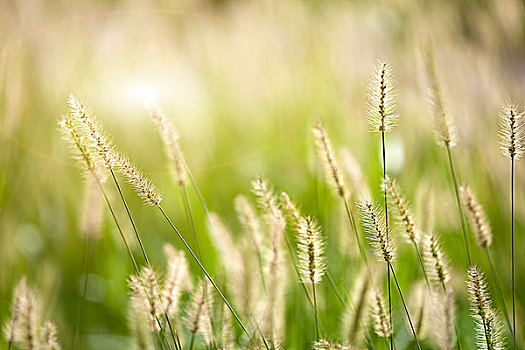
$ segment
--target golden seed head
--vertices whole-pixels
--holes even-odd
[[[477,242],[478,246],[484,249],[488,248],[492,243],[492,232],[487,218],[482,207],[479,203],[475,195],[471,189],[467,184],[463,184],[460,188],[461,198],[463,205],[466,210],[468,220]]]
[[[325,129],[320,121],[316,121],[316,126],[312,131],[314,135],[315,139],[318,156],[323,165],[326,180],[328,184],[332,186],[338,195],[344,198],[347,194],[342,174],[330,141]]]
[[[454,296],[453,292],[450,290],[443,292],[440,288],[430,293],[431,302],[430,303],[431,307],[430,314],[431,317],[430,322],[430,330],[432,333],[432,338],[439,349],[453,349],[456,341],[456,320],[456,310]]]
[[[419,240],[419,231],[415,224],[414,219],[408,204],[400,190],[396,181],[386,177],[382,185],[383,189],[387,192],[388,198],[395,208],[396,218],[398,224],[405,234],[407,241],[417,245]]]
[[[97,158],[95,158],[91,151],[85,138],[81,133],[78,125],[72,117],[68,113],[59,120],[58,124],[64,139],[69,145],[74,159],[78,161],[80,168],[85,171],[86,178],[94,181],[101,182],[105,181],[105,177],[101,171],[101,165]]]
[[[386,229],[385,218],[380,207],[369,198],[364,196],[358,203],[358,208],[363,228],[369,242],[373,250],[375,256],[378,261],[384,261],[391,264],[395,261],[395,246],[391,236],[391,231]]]
[[[57,331],[56,326],[49,320],[44,323],[42,327],[41,336],[42,341],[41,348],[47,350],[60,350],[60,346],[57,339]]]
[[[109,138],[93,113],[72,94],[68,98],[70,116],[78,126],[78,132],[86,142],[89,152],[94,154],[102,160],[105,167],[109,169],[113,168],[115,165],[115,158],[112,156],[113,148]]]
[[[156,105],[152,105],[150,108],[151,117],[154,122],[163,141],[165,147],[166,153],[170,160],[174,168],[178,185],[182,186],[186,185],[188,180],[186,171],[185,160],[180,147],[179,141],[179,137],[174,125]]]
[[[295,202],[292,200],[286,192],[281,192],[280,198],[281,200],[282,205],[285,209],[286,215],[292,227],[296,227],[300,223],[301,219],[301,213]]]
[[[136,299],[136,302],[141,302],[151,324],[152,330],[156,332],[160,331],[160,326],[157,320],[162,312],[162,305],[160,301],[159,295],[157,292],[157,286],[159,285],[157,273],[152,267],[143,267],[139,275],[134,275],[130,276],[128,284],[132,292],[132,299]]]
[[[467,287],[469,296],[471,315],[475,322],[476,328],[476,344],[479,349],[505,349],[503,338],[502,329],[501,318],[497,310],[493,308],[487,286],[482,272],[477,269],[475,265],[469,267],[467,274]]]
[[[312,218],[308,216],[300,218],[296,229],[297,235],[297,254],[299,271],[300,271],[303,282],[319,283],[321,281],[326,269],[326,264],[324,255],[325,247],[324,239],[321,235],[321,231],[317,222]]]
[[[395,113],[396,95],[394,88],[394,82],[392,70],[389,64],[378,60],[377,64],[370,83],[368,87],[368,96],[369,100],[368,105],[368,120],[371,132],[391,132],[397,125],[398,117]]]
[[[203,338],[206,344],[211,345],[213,342],[213,338],[211,320],[211,311],[213,307],[211,293],[208,280],[203,279],[195,289],[186,308],[185,316],[183,319],[189,331],[193,334],[200,334]]]
[[[168,270],[164,282],[162,290],[162,294],[163,310],[167,315],[171,317],[175,316],[178,311],[178,305],[182,291],[187,291],[192,288],[192,284],[189,272],[188,262],[183,251],[178,251],[170,244],[166,244],[164,247],[164,251],[167,261]]]
[[[509,102],[503,107],[503,111],[500,115],[500,128],[499,132],[501,149],[504,155],[512,159],[518,160],[522,155],[525,149],[525,138],[523,122],[523,113],[520,109],[517,103],[513,103]]]
[[[429,44],[425,49],[425,60],[428,78],[430,86],[430,97],[431,105],[433,110],[435,129],[439,144],[443,144],[448,147],[453,147],[457,144],[454,126],[450,118],[447,113],[445,104],[438,80],[434,59],[433,49]]]
[[[118,160],[117,162],[118,166],[118,170],[127,180],[139,197],[143,199],[146,204],[158,206],[162,200],[162,196],[160,193],[150,180],[136,167],[135,167],[127,157],[114,153],[113,157]]]
[[[392,328],[386,307],[385,306],[384,299],[381,292],[376,288],[373,293],[372,304],[372,314],[374,331],[378,337],[388,338],[392,333]]]
[[[427,274],[430,282],[432,282],[435,286],[440,288],[444,286],[446,287],[449,281],[450,277],[448,270],[448,263],[446,258],[441,249],[440,243],[437,235],[429,233],[423,236],[423,257]]]

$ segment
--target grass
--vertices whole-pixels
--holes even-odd
[[[509,348],[523,345],[521,272],[525,264],[516,252],[524,237],[522,164],[512,153],[507,161],[498,153],[498,110],[507,96],[523,98],[525,91],[519,82],[520,67],[509,61],[523,56],[520,3],[508,1],[498,14],[515,14],[504,21],[476,2],[431,4],[414,0],[407,4],[284,1],[275,4],[200,2],[199,10],[225,21],[158,12],[122,11],[129,2],[100,5],[112,15],[91,16],[99,7],[34,2],[14,8],[1,4],[4,52],[0,72],[0,323],[19,319],[15,342],[0,339],[0,348],[17,349],[38,342],[51,348],[98,349],[112,348],[205,349],[233,342],[240,348],[340,348],[348,342],[362,349],[448,348],[472,349],[505,340]],[[209,293],[201,293],[215,300],[201,310],[210,321],[210,332],[192,331],[184,321],[196,289],[182,287],[174,314],[162,311],[169,262],[160,253],[167,242],[185,257],[193,284],[210,280]],[[382,136],[368,133],[367,103],[377,110],[381,99],[367,99],[366,85],[376,57],[387,58],[395,74],[397,125],[373,122]],[[384,205],[385,225],[397,247],[397,261],[376,263],[357,217],[356,203],[364,192]],[[100,137],[71,159],[54,121],[65,109],[68,90],[75,90],[97,113],[99,121],[79,134],[82,140]],[[490,248],[467,243],[477,236],[465,207],[460,205],[459,185],[465,181],[472,185],[494,235]],[[88,237],[82,234],[86,172],[100,178],[100,232]],[[312,229],[298,232],[280,194],[283,190],[298,204],[301,218],[316,218],[324,248],[317,250]],[[368,295],[376,290],[387,297],[384,309],[394,332],[386,338],[377,334]],[[166,112],[163,121],[153,125],[133,89],[144,96],[155,97]],[[424,303],[426,318],[417,316],[409,293],[419,282],[436,302]],[[214,239],[212,216],[220,218],[228,237],[228,255]],[[275,188],[260,204],[250,184],[260,176]],[[409,240],[401,225],[397,225],[399,202],[406,205],[405,225],[417,227],[419,239]],[[384,185],[387,174],[403,189],[403,201],[389,201]],[[322,125],[325,151],[316,153],[311,130]],[[138,277],[136,291],[149,290],[138,304],[127,282],[130,275]],[[421,49],[417,33],[431,32],[434,50]],[[26,289],[13,299],[14,286],[25,276]],[[360,275],[368,276],[369,292],[361,291]],[[84,19],[66,20],[76,11],[89,14]],[[112,133],[109,139],[96,132],[100,125]],[[319,262],[326,263],[326,270],[318,280]],[[239,207],[248,205],[253,213],[241,215]],[[509,325],[499,328],[499,311]],[[429,87],[434,108],[429,108],[426,95]],[[143,267],[154,269],[143,281]],[[112,160],[113,145],[118,146],[119,156]],[[431,132],[437,129],[439,143],[433,142]],[[15,45],[16,38],[35,32]],[[350,151],[355,164],[346,162]]]

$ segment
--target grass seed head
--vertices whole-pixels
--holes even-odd
[[[373,293],[372,303],[372,315],[374,331],[378,337],[388,338],[392,333],[392,329],[389,317],[388,316],[388,312],[385,306],[384,299],[381,292],[376,288]]]
[[[430,99],[434,117],[435,129],[439,144],[443,144],[448,147],[453,147],[457,144],[454,126],[446,111],[446,107],[440,87],[436,70],[433,49],[429,43],[424,49],[426,70],[430,86]]]
[[[499,132],[501,149],[504,155],[512,159],[518,160],[522,155],[525,149],[525,138],[523,122],[523,113],[519,108],[518,104],[509,102],[504,105],[503,111],[500,115],[500,128]]]
[[[395,246],[390,231],[387,231],[385,222],[385,218],[382,213],[381,208],[368,197],[364,197],[357,203],[362,225],[367,236],[368,241],[372,248],[375,256],[378,261],[384,261],[391,264],[395,261]]]
[[[487,249],[492,243],[492,234],[490,225],[482,207],[479,203],[475,195],[468,184],[463,184],[460,188],[461,198],[463,205],[466,209],[468,221],[473,232],[477,243],[480,248]]]
[[[312,131],[314,135],[319,159],[323,165],[325,176],[327,183],[333,187],[336,192],[340,197],[345,198],[347,193],[341,170],[339,166],[334,152],[329,138],[325,129],[320,121],[317,121],[315,127]]]
[[[187,177],[185,162],[179,143],[179,137],[174,125],[164,114],[157,105],[152,105],[150,108],[151,117],[156,126],[164,144],[167,156],[168,156],[175,171],[176,179],[179,186],[185,186],[188,180]]]
[[[313,218],[308,216],[306,217],[301,217],[296,231],[297,231],[298,266],[304,283],[308,281],[315,284],[321,282],[321,281],[326,269],[326,265],[324,253],[325,249],[324,242],[319,225]]]
[[[476,344],[478,349],[487,350],[500,350],[505,348],[502,330],[502,326],[500,316],[497,310],[493,309],[492,304],[486,283],[482,272],[480,272],[476,266],[473,265],[469,267],[467,274],[467,287],[469,296],[471,315],[475,322],[476,328]]]
[[[398,118],[395,112],[396,98],[396,93],[394,89],[394,82],[392,70],[389,64],[378,60],[377,64],[370,83],[368,87],[368,96],[369,100],[368,105],[368,121],[371,132],[390,132],[397,126]]]

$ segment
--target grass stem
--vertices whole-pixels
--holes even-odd
[[[449,163],[453,185],[455,193],[456,200],[458,208],[463,235],[468,263],[470,267],[472,264],[470,252],[466,230],[465,220],[459,194],[457,173],[455,167],[452,152],[449,144],[445,143],[446,146]]]
[[[411,318],[408,310],[398,281],[394,269],[392,265],[389,265],[391,271],[395,281],[404,309],[415,341],[418,349],[421,350],[417,335],[413,326]]]

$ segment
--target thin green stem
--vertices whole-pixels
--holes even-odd
[[[514,240],[514,169],[514,156],[511,159],[511,177],[510,181],[511,203],[511,254],[512,276],[511,280],[512,290],[512,304],[513,340],[513,346],[515,350],[517,348],[516,339],[516,328],[515,305],[515,263]]]
[[[202,260],[200,248],[198,241],[196,230],[190,205],[187,194],[186,187],[183,185],[180,186],[181,193],[189,222],[191,227],[194,243],[197,250],[197,255],[202,262]]]
[[[135,259],[132,253],[128,243],[124,235],[120,225],[110,202],[100,182],[97,183],[102,193],[106,203],[109,209],[118,231],[126,249],[138,278],[145,291],[145,287],[141,277],[140,276],[140,271]],[[163,328],[159,319],[156,316],[156,320],[162,332]],[[170,349],[172,348],[166,340]],[[150,296],[146,293],[149,300]],[[166,315],[168,322],[169,324],[169,319]],[[171,330],[171,325],[170,328]]]
[[[145,250],[144,245],[141,239],[139,234],[134,220],[126,200],[124,196],[118,181],[112,168],[109,168],[110,172],[112,176],[113,181],[117,189],[122,202],[126,210],[128,217],[133,228],[134,233],[141,250],[141,252],[148,267],[151,268],[151,265]],[[167,314],[164,309],[164,305],[162,301],[162,295],[159,287],[155,279],[155,289],[157,293],[162,306],[164,316],[169,327],[172,339],[174,343],[176,343],[175,334],[168,315]],[[161,332],[164,328],[160,324]],[[137,272],[139,278],[140,274],[141,273]]]
[[[508,314],[506,305],[501,287],[492,259],[490,252],[488,248],[484,248],[485,252],[491,271],[492,275],[500,301],[504,316],[505,316],[506,322],[512,335],[513,335],[513,328],[510,322],[510,320]]]
[[[343,307],[345,306],[345,303],[339,292],[334,280],[329,270],[327,268],[326,274],[330,285],[334,291],[338,300],[339,300]]]
[[[192,350],[193,348],[195,337],[195,333],[192,333],[191,339],[190,342],[189,350]]]
[[[415,248],[418,259],[419,262],[423,272],[427,286],[431,287],[428,279],[428,277],[420,251],[416,243],[414,241],[413,244]]]
[[[316,292],[315,284],[312,280],[312,284],[314,303],[314,314],[316,330],[316,341],[319,341],[319,333],[318,316],[318,312]]]
[[[362,245],[361,238],[360,240],[359,236],[356,223],[353,215],[351,210],[350,209],[347,198],[343,196],[343,200],[348,218],[355,234],[356,242],[357,242],[360,253],[365,262],[365,264],[368,264],[368,262],[366,254]]]
[[[387,262],[388,289],[389,307],[389,316],[390,322],[392,329],[390,348],[393,349],[394,344],[393,337],[394,327],[392,319],[392,308],[390,274],[390,268],[391,266],[390,262]],[[382,154],[383,176],[383,181],[386,182],[387,170],[386,145],[385,142],[385,132],[383,131],[381,132]],[[385,219],[386,233],[387,241],[389,238],[389,227],[388,212],[387,189],[385,185],[384,192],[384,197]]]
[[[391,271],[395,281],[405,312],[415,341],[418,349],[421,350],[417,335],[413,326],[413,324],[408,310],[398,281],[394,269],[392,265],[389,265]]]
[[[459,193],[457,175],[455,168],[453,157],[451,150],[450,145],[446,143],[446,146],[449,163],[454,190],[459,213],[462,230],[465,246],[466,253],[468,261],[468,265],[471,266],[472,264],[469,247],[468,240],[466,232],[466,227],[465,220],[461,203]]]

